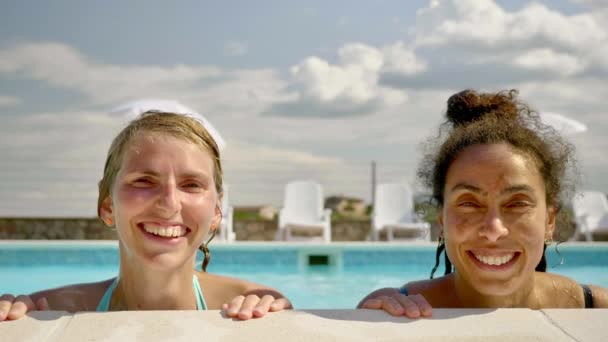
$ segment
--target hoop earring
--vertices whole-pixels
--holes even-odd
[[[551,238],[547,239],[544,242],[545,246],[551,246],[549,245],[553,244],[553,239]]]
[[[204,255],[204,259],[202,265],[202,271],[205,272],[211,258],[210,251],[208,247],[208,245],[215,236],[216,235],[217,229],[213,229],[211,237],[206,241],[208,242],[203,243],[199,248]]]

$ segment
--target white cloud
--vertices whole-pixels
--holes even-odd
[[[449,0],[445,1],[432,1],[430,6],[419,11],[417,15],[417,24],[415,32],[417,48],[432,48],[436,52],[442,48],[455,52],[460,50],[461,55],[474,55],[478,58],[485,56],[508,62],[513,66],[542,71],[548,71],[564,74],[581,73],[592,68],[601,68],[604,72],[608,71],[607,64],[593,52],[599,48],[608,45],[608,28],[592,13],[584,13],[573,15],[566,15],[548,8],[541,4],[532,2],[518,11],[508,12],[491,0],[466,0],[460,1]]]
[[[448,0],[437,2],[434,6],[418,11],[417,30],[416,40],[419,45],[436,45],[465,43],[467,42],[481,44],[488,47],[499,47],[510,43],[512,48],[520,46],[527,46],[531,43],[540,43],[551,44],[572,51],[579,51],[606,39],[606,30],[587,13],[568,16],[549,9],[541,4],[533,2],[516,12],[508,12],[491,0]]]
[[[585,69],[588,64],[575,56],[566,54],[561,54],[550,49],[545,48],[543,49],[534,49],[526,52],[516,57],[515,58],[512,63],[525,69],[538,70],[552,72],[558,75],[565,76],[571,75],[579,73]]]
[[[171,67],[110,65],[95,61],[83,55],[78,51],[67,45],[59,43],[24,43],[0,50],[0,73],[6,73],[17,74],[27,79],[42,81],[54,86],[79,92],[88,97],[94,102],[104,104],[115,104],[131,98],[144,97],[154,97],[169,89],[176,93],[187,90],[201,80],[222,75],[217,67],[194,67],[183,65],[176,65]]]
[[[364,115],[368,115],[388,107],[400,105],[407,100],[407,95],[403,92],[383,86],[379,84],[379,76],[384,70],[391,71],[396,71],[410,75],[418,73],[426,69],[426,63],[419,58],[401,42],[380,48],[358,43],[346,44],[338,50],[338,61],[335,65],[318,57],[309,57],[291,68],[292,80],[291,87],[294,91],[294,98],[276,106],[270,111],[274,114],[285,116],[322,117],[334,117]]]
[[[244,42],[236,41],[229,41],[231,42],[227,42],[224,46],[224,54],[231,57],[240,56],[247,54],[248,50],[248,44]]]
[[[13,96],[0,95],[0,107],[10,107],[15,106],[19,104],[21,104],[22,100],[20,98]]]
[[[604,0],[570,0],[574,3],[577,3],[582,4],[588,6],[592,8],[608,8],[608,1]]]

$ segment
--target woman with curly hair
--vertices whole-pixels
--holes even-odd
[[[513,90],[494,93],[483,93],[472,90],[465,90],[450,97],[447,104],[446,121],[441,125],[438,137],[432,139],[417,175],[432,191],[433,200],[437,206],[440,234],[436,264],[431,274],[431,279],[409,282],[399,288],[387,288],[374,291],[361,301],[359,308],[382,309],[394,315],[417,310],[424,316],[430,315],[430,308],[421,304],[426,300],[433,308],[502,308],[515,307],[535,309],[550,308],[588,308],[608,307],[608,291],[603,288],[578,283],[570,278],[546,272],[545,248],[553,242],[556,224],[560,216],[561,198],[573,191],[572,182],[567,182],[568,170],[574,166],[574,149],[552,128],[541,123],[538,114],[517,99],[517,92]],[[444,276],[433,278],[440,256],[445,251],[445,269]]]

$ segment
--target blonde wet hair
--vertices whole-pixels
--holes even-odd
[[[165,134],[187,141],[199,146],[210,154],[214,165],[213,176],[216,190],[219,196],[223,191],[223,173],[220,158],[219,149],[215,141],[210,134],[199,121],[193,118],[182,114],[154,111],[148,111],[129,123],[114,139],[109,149],[104,168],[103,177],[99,183],[99,191],[97,208],[98,216],[103,221],[101,214],[101,208],[104,200],[110,196],[111,188],[122,165],[125,151],[134,136],[143,132]]]

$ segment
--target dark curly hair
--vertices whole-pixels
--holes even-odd
[[[432,190],[432,198],[436,206],[442,207],[444,203],[443,193],[448,169],[460,152],[472,145],[506,143],[527,156],[534,161],[545,183],[547,203],[558,210],[558,222],[566,221],[561,209],[561,199],[566,198],[574,189],[575,182],[567,179],[576,175],[573,145],[569,143],[553,128],[542,123],[538,114],[527,105],[517,99],[518,92],[514,90],[503,91],[495,93],[483,93],[472,90],[465,90],[451,96],[447,102],[446,121],[440,126],[438,135],[427,142],[426,150],[417,174],[422,183]],[[440,254],[446,246],[440,244],[437,251],[436,264],[431,273],[431,279],[438,265]],[[543,251],[543,256],[536,270],[546,271],[546,259]],[[445,258],[446,274],[453,272],[446,252]]]

